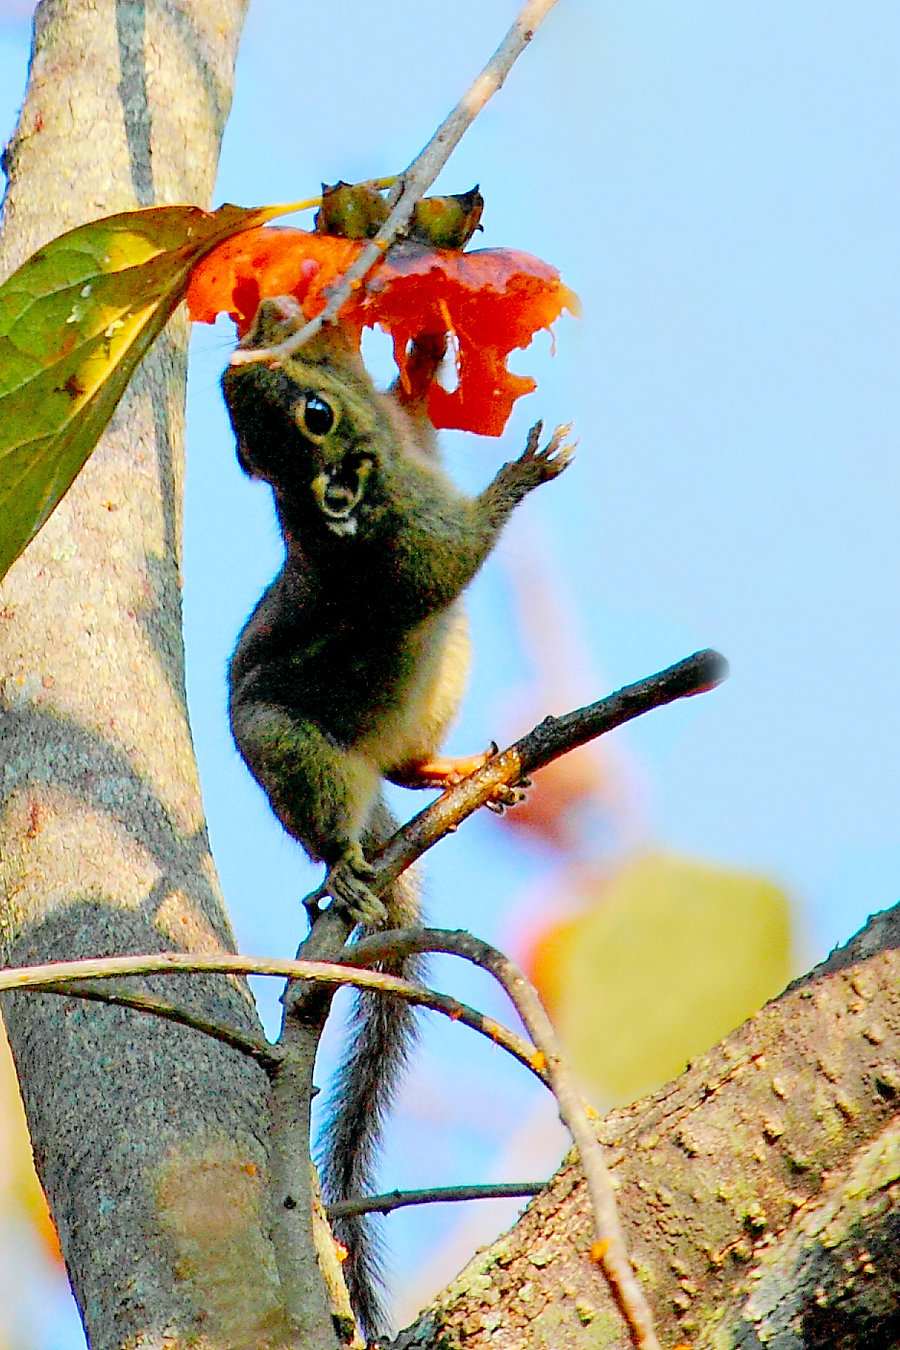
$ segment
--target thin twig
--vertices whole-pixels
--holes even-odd
[[[376,1196],[351,1198],[326,1206],[326,1212],[329,1219],[355,1216],[371,1212],[386,1213],[408,1206],[435,1203],[450,1203],[480,1199],[524,1198],[532,1197],[546,1190],[548,1182],[533,1182],[473,1184],[401,1191],[397,1190]]]
[[[729,670],[725,657],[707,648],[658,673],[630,685],[586,707],[557,718],[548,717],[519,741],[497,754],[480,769],[447,791],[394,834],[372,861],[375,872],[372,889],[379,893],[387,889],[398,875],[472,813],[493,799],[498,787],[511,786],[575,748],[651,710],[681,698],[708,691],[726,679]]]
[[[84,959],[13,968],[0,969],[0,991],[10,989],[64,992],[60,986],[71,980],[104,980],[114,976],[205,972],[267,976],[312,981],[331,986],[352,985],[402,997],[414,1005],[425,1007],[470,1027],[512,1055],[541,1080],[547,1082],[541,1061],[533,1045],[500,1023],[456,999],[388,974],[336,963],[246,957],[226,954],[155,953],[151,954]],[[242,1033],[237,1032],[228,1042],[257,1059],[259,1047],[240,1043]],[[218,1037],[219,1026],[206,1028],[196,1019],[187,1023]],[[145,1009],[163,1017],[171,1015],[162,1000],[159,1006]],[[278,1071],[282,1060],[277,1047],[269,1047]],[[187,1021],[176,1009],[172,1020]]]
[[[223,1023],[204,1018],[150,994],[123,988],[98,987],[86,981],[78,983],[74,981],[41,986],[42,992],[86,999],[146,1012],[177,1024],[187,1026],[216,1039],[255,1060],[269,1075],[276,1070],[281,1060],[280,1048],[266,1040]]]
[[[536,991],[522,971],[500,951],[464,932],[451,933],[432,929],[411,930],[391,935],[377,934],[359,941],[352,950],[352,959],[379,960],[389,953],[436,952],[456,955],[490,972],[504,988],[544,1058],[548,1081],[557,1101],[560,1117],[569,1130],[578,1150],[593,1210],[597,1241],[593,1255],[602,1268],[610,1289],[630,1329],[633,1344],[641,1350],[659,1350],[651,1310],[632,1268],[617,1210],[614,1189],[601,1146],[590,1123],[587,1111],[563,1056],[556,1034]]]
[[[325,325],[333,321],[352,294],[394,241],[408,226],[416,206],[446,163],[462,136],[491,97],[500,89],[516,60],[557,0],[526,0],[518,16],[494,55],[423,149],[397,179],[387,201],[392,211],[378,232],[329,292],[325,310],[281,343],[265,349],[238,349],[231,358],[231,364],[285,360],[308,341]]]

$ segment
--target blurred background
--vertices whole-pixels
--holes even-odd
[[[450,193],[480,183],[487,204],[477,245],[523,248],[556,265],[583,302],[581,319],[564,318],[510,364],[538,378],[538,392],[520,401],[502,442],[445,432],[447,458],[456,481],[476,491],[521,446],[531,421],[575,421],[581,446],[573,469],[522,507],[469,595],[476,657],[469,696],[448,748],[461,754],[517,737],[543,716],[578,706],[708,645],[730,658],[732,678],[719,690],[650,714],[539,776],[528,805],[500,820],[483,812],[425,858],[427,910],[435,924],[469,928],[524,962],[539,982],[593,1101],[602,1109],[664,1081],[898,895],[900,647],[896,614],[900,313],[898,150],[900,10],[892,0],[786,6],[771,0],[562,0],[463,142],[437,185]],[[518,9],[514,0],[458,0],[451,10],[394,0],[371,6],[252,0],[215,198],[249,205],[310,197],[325,182],[398,172],[420,148],[498,43]],[[298,900],[319,878],[280,830],[230,744],[223,669],[240,626],[281,560],[267,489],[241,478],[217,385],[233,338],[230,323],[195,329],[190,389],[184,605],[190,705],[214,850],[241,949],[254,954],[292,955],[303,929]],[[552,1106],[526,1072],[466,1030],[431,1017],[390,1134],[382,1175],[384,1188],[548,1176],[566,1147]],[[0,1349],[63,1350],[84,1344],[29,1165],[9,1072],[0,1117],[6,1171],[0,1180]],[[516,1212],[515,1202],[409,1210],[386,1218],[400,1325]],[[0,0],[0,138],[11,135],[26,78],[32,6]],[[509,1021],[511,1015],[490,984],[447,960],[434,962],[432,982]],[[386,343],[376,335],[365,351],[381,381],[392,378]],[[269,1031],[277,1029],[277,987],[259,988]],[[397,809],[409,816],[423,800],[398,792]]]

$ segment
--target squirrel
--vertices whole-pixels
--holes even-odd
[[[408,926],[421,921],[415,883],[407,872],[381,901],[370,888],[369,857],[397,828],[381,794],[383,780],[415,787],[445,787],[487,761],[487,753],[464,760],[440,759],[437,752],[463,693],[468,667],[468,634],[460,597],[492,549],[507,518],[528,492],[564,471],[573,452],[559,434],[541,451],[537,424],[520,459],[504,464],[488,487],[473,499],[459,492],[441,468],[435,432],[425,412],[425,393],[443,355],[444,338],[422,337],[412,346],[410,379],[379,393],[346,334],[328,326],[288,358],[230,365],[221,380],[243,470],[270,483],[285,547],[285,562],[242,629],[229,667],[230,721],[236,746],[287,832],[328,869],[322,889],[363,930]],[[327,1203],[369,1191],[380,1134],[414,1035],[413,1013],[405,1001],[360,993],[353,1018],[351,1044],[332,1090],[321,1173]],[[343,1269],[356,1315],[369,1336],[381,1331],[380,1256],[365,1218],[337,1220],[336,1235],[350,1253]],[[292,297],[264,300],[240,348],[262,348],[280,342],[306,321]],[[382,968],[415,979],[419,959],[409,957]]]

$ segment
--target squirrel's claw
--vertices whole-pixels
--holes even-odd
[[[485,803],[488,809],[498,815],[503,815],[505,811],[520,804],[526,800],[528,790],[532,785],[532,780],[525,778],[512,785],[502,784],[497,787],[492,798]]]
[[[572,460],[578,441],[566,441],[572,429],[572,423],[557,426],[548,444],[542,450],[539,445],[544,423],[539,421],[530,429],[525,450],[518,461],[518,465],[530,468],[540,474],[538,481],[547,481],[561,474]]]

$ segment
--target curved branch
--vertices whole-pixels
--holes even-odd
[[[117,976],[178,973],[214,973],[273,976],[293,980],[313,981],[334,987],[352,985],[398,996],[470,1027],[518,1060],[545,1084],[548,1080],[535,1047],[507,1027],[454,998],[391,975],[343,964],[318,961],[269,959],[218,954],[214,955],[174,952],[132,956],[93,958],[0,970],[0,991],[13,989],[57,993],[119,1003],[188,1025],[226,1042],[261,1062],[263,1057],[271,1057],[273,1072],[281,1069],[284,1057],[278,1045],[264,1048],[240,1032],[190,1016],[161,1000],[117,990],[109,997],[67,984],[69,980],[103,980]]]
[[[577,1089],[551,1023],[535,989],[521,970],[503,953],[467,933],[430,929],[412,929],[363,939],[348,952],[347,959],[379,960],[390,953],[435,952],[459,956],[493,975],[507,992],[545,1062],[548,1083],[557,1101],[560,1117],[570,1132],[578,1150],[591,1201],[597,1238],[590,1255],[602,1268],[611,1291],[629,1327],[634,1345],[641,1350],[659,1350],[650,1306],[635,1275],[626,1248],[612,1181],[601,1145],[589,1120],[587,1109]]]

